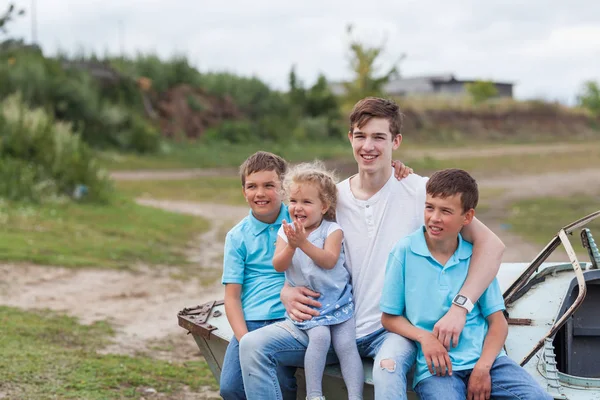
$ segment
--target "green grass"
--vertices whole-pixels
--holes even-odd
[[[239,177],[223,176],[217,177],[200,177],[191,179],[179,180],[163,180],[157,181],[151,180],[129,181],[116,181],[115,184],[117,189],[124,194],[133,197],[148,197],[156,199],[167,199],[216,203],[223,204],[242,205],[246,204],[241,189],[241,183]]]
[[[238,167],[248,156],[259,150],[270,151],[280,155],[290,162],[295,162],[311,160],[317,158],[324,160],[344,157],[352,160],[352,153],[348,141],[336,140],[284,144],[280,143],[268,143],[240,144],[191,142],[187,143],[172,143],[168,145],[168,149],[160,154],[148,155],[123,154],[106,152],[99,154],[99,163],[108,170],[180,169],[187,168]]]
[[[184,251],[189,241],[209,228],[209,223],[202,218],[172,213],[148,207],[139,206],[128,200],[121,200],[108,205],[72,204],[49,204],[36,206],[8,203],[0,203],[0,253],[4,262],[30,262],[47,265],[58,265],[70,267],[81,267],[88,266],[125,269],[140,263],[155,265],[185,265],[187,261]]]
[[[511,204],[508,208],[509,214],[507,220],[511,230],[528,240],[541,245],[548,243],[553,236],[564,226],[593,212],[600,210],[600,193],[595,196],[573,194],[569,197],[561,198],[539,198],[522,200]],[[600,240],[600,219],[596,219],[592,224],[588,225],[597,242]],[[582,248],[578,237],[579,231],[570,240],[578,252]]]
[[[146,356],[101,355],[96,352],[110,341],[113,332],[108,324],[101,322],[88,326],[81,325],[73,318],[58,315],[48,311],[27,312],[7,307],[0,307],[0,391],[6,398],[27,400],[62,399],[100,400],[109,399],[137,399],[141,397],[140,389],[151,387],[173,398],[181,398],[177,394],[185,385],[195,391],[204,386],[217,387],[206,363],[202,360],[180,364],[157,360]]]
[[[406,161],[405,163],[414,169],[418,174],[428,175],[434,171],[446,168],[461,168],[470,172],[497,176],[502,175],[525,174],[538,174],[556,171],[556,172],[600,167],[600,144],[595,143],[586,148],[566,153],[542,154],[512,155],[507,155],[491,157],[474,157],[442,160],[431,157]],[[402,153],[399,158],[402,159]]]

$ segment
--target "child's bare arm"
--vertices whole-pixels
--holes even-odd
[[[276,244],[275,254],[273,258],[273,265],[276,271],[283,272],[287,270],[291,264],[295,249],[293,248],[280,237],[278,237]]]
[[[481,355],[479,360],[474,367],[469,379],[468,386],[468,398],[489,398],[491,394],[491,377],[490,370],[496,358],[504,345],[508,332],[508,325],[502,311],[498,311],[486,317],[489,325],[485,339]]]
[[[504,316],[502,311],[497,311],[487,317],[488,325],[488,331],[485,338],[481,356],[475,367],[483,367],[489,371],[496,358],[504,346],[508,331],[508,324]]]
[[[343,231],[339,229],[332,233],[326,238],[323,249],[315,246],[307,240],[305,240],[300,244],[299,248],[306,254],[320,267],[324,269],[331,269],[335,267],[339,258],[341,250],[343,238]]]
[[[244,317],[241,301],[241,297],[242,285],[230,283],[225,286],[225,301],[224,299],[226,313],[228,321],[238,341],[248,332],[247,326]]]

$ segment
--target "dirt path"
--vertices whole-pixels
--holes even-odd
[[[180,309],[223,297],[222,285],[214,279],[215,273],[210,274],[212,282],[208,285],[203,284],[202,274],[191,272],[189,278],[184,280],[172,278],[176,274],[182,274],[178,267],[153,268],[140,266],[133,272],[98,269],[76,270],[49,266],[0,264],[0,304],[27,309],[51,309],[79,318],[82,323],[91,323],[98,320],[109,320],[116,329],[115,341],[102,352],[133,355],[143,353],[158,358],[173,361],[198,360],[199,352],[194,342],[177,324],[176,315]],[[232,224],[247,215],[247,209],[243,207],[168,201],[155,201],[144,199],[140,203],[173,211],[205,217],[212,222],[211,229],[195,240],[189,258],[206,269],[222,270],[222,232],[227,230]],[[217,397],[215,393],[205,390],[200,393],[185,393],[185,399],[204,399]]]

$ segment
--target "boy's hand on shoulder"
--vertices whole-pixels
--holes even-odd
[[[400,180],[406,177],[414,172],[413,169],[405,165],[400,161],[399,160],[395,160],[391,162],[394,169],[394,175],[396,179]]]
[[[480,365],[476,364],[471,373],[468,384],[468,392],[467,399],[470,400],[490,399],[491,393],[491,382],[490,369]]]
[[[443,344],[432,334],[426,333],[419,341],[423,353],[429,370],[432,375],[443,376],[448,372],[448,375],[452,375],[452,365],[447,351]]]

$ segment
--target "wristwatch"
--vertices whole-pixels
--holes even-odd
[[[457,294],[454,298],[452,302],[452,304],[454,304],[458,306],[467,310],[467,313],[471,312],[474,307],[474,305],[470,299],[460,294]]]

